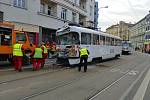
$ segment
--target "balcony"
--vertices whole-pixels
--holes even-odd
[[[41,0],[41,2],[40,11],[37,13],[44,15],[53,17],[57,17],[57,3],[47,0]]]

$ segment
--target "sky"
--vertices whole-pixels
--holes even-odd
[[[106,28],[110,27],[112,25],[119,23],[119,21],[124,21],[128,23],[135,23],[142,19],[143,18],[149,13],[150,7],[150,0],[94,0],[99,2],[99,12],[98,27],[101,28],[102,31],[106,31]],[[107,8],[102,8],[106,6],[107,6],[109,7]]]

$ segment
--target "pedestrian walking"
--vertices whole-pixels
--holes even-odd
[[[41,69],[40,68],[42,59],[42,55],[43,51],[40,47],[40,46],[36,48],[35,48],[34,52],[30,55],[33,59],[32,62],[33,60],[33,71]]]
[[[80,48],[79,51],[80,58],[80,62],[78,70],[80,73],[82,65],[84,66],[84,72],[88,71],[87,70],[87,62],[89,53],[88,49],[84,48]],[[83,62],[84,60],[84,64]]]
[[[23,45],[19,42],[21,41],[17,41],[16,44],[13,45],[13,58],[15,69],[16,71],[17,69],[20,73],[22,70],[22,63],[23,57],[23,53],[24,49],[23,51]]]
[[[46,43],[42,42],[41,48],[43,51],[42,55],[41,68],[43,68],[45,63],[45,59],[47,58],[48,54],[47,47],[46,49],[45,44]]]

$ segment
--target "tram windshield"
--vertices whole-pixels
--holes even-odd
[[[75,44],[77,44],[75,45],[80,44],[79,35],[77,32],[68,32],[70,33],[63,34],[58,36],[59,39],[58,44],[61,45],[71,45]]]
[[[131,47],[131,43],[125,42],[121,44],[123,45],[121,46],[126,47]]]

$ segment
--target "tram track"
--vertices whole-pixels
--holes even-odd
[[[56,70],[45,72],[36,74],[29,76],[18,78],[9,80],[3,81],[0,82],[0,86],[2,84],[5,84],[13,82],[22,80],[27,79],[33,78],[36,77],[43,76],[49,74],[50,74],[61,71],[67,69],[67,67],[63,68],[62,68],[58,70]]]
[[[42,91],[37,92],[27,96],[25,96],[17,100],[27,100],[33,98],[37,96],[39,96],[43,94],[48,93],[60,88],[73,84],[73,83],[78,81],[84,76],[88,76],[89,74],[88,75],[86,74],[82,76],[79,76],[79,78],[77,78],[71,81],[67,82],[63,82],[60,84],[52,88],[49,88]],[[87,100],[93,100],[93,97],[94,99],[96,95],[98,95],[108,89],[112,86],[114,85],[126,76],[127,76],[130,71],[134,69],[137,65],[133,65],[135,66],[131,68],[125,73],[115,80],[102,89],[97,92],[91,96],[86,99]],[[119,64],[117,67],[118,67],[123,64]],[[128,66],[132,65],[133,61],[132,63],[128,65]],[[110,70],[108,69],[106,70],[105,70],[102,72]],[[89,75],[92,76],[91,74],[94,74],[92,73]],[[116,68],[116,66],[114,67]]]
[[[51,71],[45,72],[42,73],[29,76],[18,78],[10,80],[2,81],[1,80],[0,85],[3,84],[5,84],[17,81],[31,78],[37,77],[43,75],[41,76],[45,75],[56,72],[60,72],[59,71],[67,69],[67,67],[63,67],[65,68],[57,70],[53,71],[55,70]],[[122,64],[121,62],[120,64],[118,64],[114,66],[113,67],[116,67],[122,65]],[[94,65],[97,63],[92,63],[92,65]],[[128,61],[124,63],[122,63],[124,64],[128,62]],[[97,66],[99,66],[99,65],[95,65]],[[115,62],[117,62],[116,60]],[[134,59],[134,58],[133,57],[133,59]],[[113,59],[113,61],[114,61],[114,60]],[[103,66],[104,65],[102,65],[102,66]],[[109,67],[109,66],[108,65],[108,67]],[[101,66],[101,65],[100,65],[100,66]],[[112,68],[112,67],[111,67],[111,68]]]
[[[124,78],[128,75],[129,75],[129,73],[130,71],[135,69],[137,65],[133,65],[135,66],[131,68],[125,73],[114,81],[107,85],[103,88],[99,90],[95,93],[87,98],[86,100],[93,100],[101,94],[110,88]],[[141,72],[143,76],[143,73],[147,71],[149,67],[147,67]],[[142,67],[144,66],[139,66]],[[142,65],[142,64],[141,63],[141,65]]]

